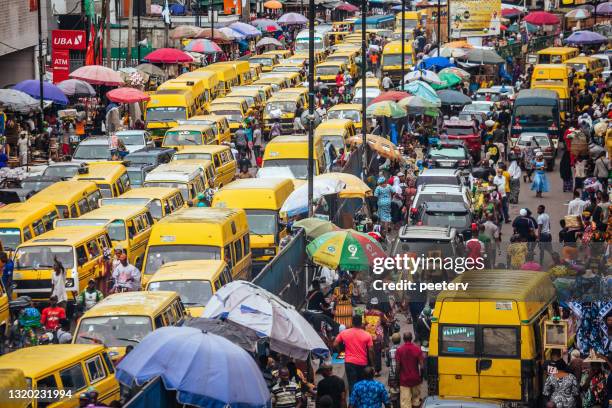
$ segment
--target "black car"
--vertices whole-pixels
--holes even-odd
[[[471,231],[471,227],[473,222],[473,215],[465,203],[459,202],[428,202],[421,205],[413,218],[413,224],[434,227],[448,227],[456,229],[459,233],[463,234],[467,231]]]
[[[175,152],[175,149],[166,148],[148,147],[136,151],[127,155],[124,160],[129,162],[129,166],[134,166],[138,167],[148,165],[156,166],[162,164],[170,162]]]
[[[135,188],[142,187],[147,174],[152,170],[158,166],[156,165],[151,165],[147,164],[139,165],[134,165],[133,166],[131,162],[129,167],[127,167],[127,171],[130,182],[130,187]]]
[[[0,193],[0,203],[6,204],[23,202],[38,192],[55,183],[59,179],[52,177],[36,176],[32,176],[20,181],[16,180],[6,180],[1,184]]]
[[[460,142],[441,141],[441,142],[430,145],[427,150],[426,155],[426,163],[429,168],[469,169],[471,166],[471,157],[469,152],[464,145]]]

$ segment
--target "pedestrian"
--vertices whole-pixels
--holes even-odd
[[[532,146],[532,142],[527,140],[525,147],[522,151],[521,155],[521,159],[525,172],[523,175],[523,182],[528,182],[526,181],[532,182],[532,177],[534,170],[534,163],[535,155],[534,150]]]
[[[83,308],[84,311],[90,310],[94,306],[102,300],[104,296],[102,292],[96,289],[96,282],[94,279],[90,279],[86,288],[81,292],[77,298],[77,305]]]
[[[548,376],[546,379],[543,390],[543,395],[549,399],[549,401],[554,403],[557,408],[577,408],[577,398],[579,394],[579,387],[578,382],[574,375],[570,372],[569,368],[565,362],[561,359],[550,363],[553,374]]]
[[[587,161],[584,156],[581,155],[576,158],[574,165],[574,189],[582,189],[584,181],[586,177],[586,171]]]
[[[517,156],[513,154],[509,155],[510,165],[508,169],[508,173],[510,174],[510,192],[508,201],[512,204],[518,204],[519,197],[520,191],[520,187],[521,169],[517,159]]]
[[[242,124],[241,125],[240,123],[238,131],[237,129],[234,136],[236,147],[241,155],[247,157],[248,157],[248,141],[246,135],[246,133]]]
[[[119,254],[119,264],[113,269],[112,276],[115,282],[113,290],[117,291],[119,290],[134,291],[140,290],[140,281],[141,275],[139,270],[135,266],[130,264],[125,249]]]
[[[536,197],[542,198],[542,192],[549,192],[549,187],[547,178],[546,173],[546,163],[544,159],[543,154],[541,151],[536,152],[534,163],[535,175],[531,188],[532,191],[536,191]]]
[[[520,237],[522,241],[526,242],[531,241],[535,241],[535,233],[537,226],[528,216],[528,211],[524,208],[519,211],[519,216],[515,218],[512,224],[515,233]]]
[[[400,380],[397,360],[396,359],[396,354],[401,342],[401,334],[398,332],[392,334],[391,339],[391,345],[386,353],[386,365],[388,368],[388,379],[387,384],[389,388],[389,393],[391,405],[394,408],[400,408],[400,386],[399,382]]]
[[[423,367],[424,357],[420,347],[412,342],[413,338],[412,333],[403,333],[404,344],[396,351],[396,358],[398,365],[400,380],[400,407],[417,407],[421,405],[421,395],[420,388],[422,381],[421,371]]]
[[[384,385],[374,379],[374,370],[371,366],[364,369],[364,379],[356,383],[350,395],[349,404],[350,408],[380,408],[383,406],[390,408],[390,402],[388,393]]]
[[[293,125],[293,130],[295,134],[304,134],[305,132],[305,128],[303,124],[302,123],[301,116],[296,114],[294,118]]]
[[[537,217],[538,235],[539,253],[539,257],[540,265],[543,265],[544,252],[548,252],[552,255],[553,251],[552,246],[552,238],[550,224],[550,216],[545,211],[545,205],[539,205],[537,209],[538,216]]]
[[[572,191],[573,187],[573,182],[571,162],[570,152],[568,150],[564,150],[564,152],[560,161],[559,168],[560,175],[563,182],[563,192],[567,192]]]
[[[280,121],[280,119],[277,119],[272,123],[270,131],[270,137],[272,138],[278,136],[280,136],[282,133],[282,129]]]
[[[53,295],[49,298],[49,306],[43,309],[42,311],[40,323],[47,331],[52,331],[56,330],[59,326],[60,319],[66,319],[66,314],[64,308],[58,306],[58,300],[57,296]]]
[[[428,345],[429,337],[431,330],[432,309],[427,303],[421,312],[418,317],[414,326],[414,330],[416,339],[421,345],[426,346]]]
[[[300,389],[296,383],[290,380],[289,370],[285,367],[284,367],[279,370],[279,381],[272,387],[271,392],[272,407],[277,408],[300,408],[302,405],[302,394]]]
[[[244,179],[253,178],[253,176],[250,172],[249,170],[249,166],[244,164],[241,164],[240,171],[238,175],[237,176],[238,179]]]
[[[72,335],[70,329],[70,321],[64,318],[60,320],[59,324],[59,328],[56,334],[58,344],[70,344],[72,341]]]
[[[384,327],[386,326],[387,320],[385,315],[379,308],[379,301],[377,297],[372,297],[366,307],[364,315],[365,330],[372,336],[373,342],[373,351],[374,357],[373,364],[375,372],[375,376],[379,376],[382,369],[382,352],[384,336]]]
[[[593,176],[597,178],[597,179],[601,184],[604,190],[608,190],[607,189],[609,170],[609,162],[606,156],[606,151],[602,151],[599,155],[595,161],[594,166]]]
[[[52,288],[51,295],[56,296],[58,305],[65,309],[67,301],[66,280],[66,272],[64,267],[61,262],[56,259],[54,260],[53,271],[51,277],[51,284]]]
[[[583,408],[594,408],[605,407],[611,396],[607,395],[606,382],[606,375],[603,370],[602,364],[608,363],[607,361],[599,356],[592,350],[588,357],[584,361],[585,363],[589,363],[588,375],[583,383],[582,404]]]
[[[28,163],[28,157],[30,142],[28,135],[26,131],[21,131],[17,144],[18,148],[19,156],[19,161],[21,166],[26,166]]]
[[[373,356],[374,346],[372,336],[362,328],[362,316],[358,315],[352,317],[352,327],[340,332],[333,343],[336,350],[342,344],[344,345],[345,355],[345,371],[349,388],[349,392],[352,392],[354,385],[364,377],[365,371],[369,361],[374,361],[374,354]]]
[[[567,215],[577,216],[581,216],[585,208],[588,204],[588,201],[582,200],[580,192],[578,189],[575,189],[573,193],[573,200],[569,201],[568,206]]]
[[[389,76],[387,75],[389,74],[385,74],[382,80],[382,85],[385,92],[391,91],[390,90],[392,87],[393,89],[393,82]]]
[[[387,178],[380,176],[377,181],[378,185],[374,191],[374,195],[377,199],[377,214],[382,226],[383,238],[389,232],[392,219],[391,218],[391,208],[393,188],[387,182]]]
[[[5,252],[0,252],[0,263],[2,266],[2,283],[7,293],[8,298],[11,299],[14,264],[12,260],[8,256]]]
[[[333,366],[328,362],[323,362],[319,367],[316,373],[322,375],[323,378],[317,383],[316,392],[316,406],[320,407],[321,399],[326,396],[331,397],[332,403],[330,408],[342,408],[346,407],[346,387],[343,379],[333,374]]]
[[[253,136],[253,150],[256,158],[260,157],[263,146],[262,137],[262,132],[261,127],[258,123],[254,125]]]
[[[501,197],[502,211],[503,218],[506,223],[510,223],[510,218],[508,210],[509,210],[508,197],[506,193],[507,178],[503,175],[504,171],[503,168],[498,166],[496,171],[496,175],[493,179],[493,182],[497,188],[497,191]]]

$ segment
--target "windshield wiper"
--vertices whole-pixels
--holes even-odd
[[[182,301],[183,305],[188,306],[205,306],[205,305],[199,302],[183,302]]]
[[[127,338],[117,337],[116,340],[126,341],[131,342],[138,344],[140,343],[140,340],[136,339]]]
[[[194,140],[196,139],[193,139],[185,138],[185,141],[187,141],[194,145],[198,143]]]

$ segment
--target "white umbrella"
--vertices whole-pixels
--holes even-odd
[[[316,355],[323,356],[329,355],[329,351],[318,334],[313,328],[295,308],[276,296],[262,288],[249,282],[238,280],[225,285],[213,295],[206,305],[202,316],[203,318],[224,319],[254,332],[257,336],[270,339],[270,349],[300,360],[305,360],[311,352]]]
[[[279,47],[283,47],[283,44],[279,41],[274,38],[268,37],[264,37],[256,43],[256,47],[273,46]]]
[[[289,217],[308,212],[308,184],[304,184],[295,190],[294,190],[286,200],[280,210],[281,213],[286,213]],[[323,179],[319,179],[313,181],[313,200],[317,202],[323,195],[339,193],[345,186],[345,184],[339,180]]]
[[[432,71],[426,70],[415,70],[405,75],[404,80],[410,82],[420,80],[430,83],[441,84],[444,82],[438,77],[438,75]]]
[[[449,58],[463,58],[467,56],[468,50],[461,48],[446,47],[442,47],[440,50],[439,56]],[[438,56],[438,49],[434,49],[429,52],[429,56],[434,57]]]
[[[33,98],[29,95],[21,91],[12,89],[0,89],[0,106],[4,106],[10,110],[16,111],[24,113],[34,110],[38,109],[40,105],[39,101]]]
[[[218,30],[223,33],[229,38],[233,40],[242,40],[246,38],[246,35],[245,35],[240,32],[233,29],[229,27],[223,27]]]

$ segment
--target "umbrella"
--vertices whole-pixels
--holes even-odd
[[[82,97],[95,96],[96,92],[91,85],[84,81],[79,80],[75,79],[70,79],[59,82],[56,86],[61,89],[64,94],[68,96]]]
[[[229,42],[233,40],[223,32],[218,29],[204,28],[200,30],[200,31],[196,38],[205,38],[210,39],[214,41],[221,42]]]
[[[612,2],[607,2],[603,3],[600,3],[596,8],[596,12],[597,14],[608,15],[612,15]]]
[[[222,52],[222,49],[214,42],[207,39],[194,39],[189,42],[184,48],[185,51],[201,53],[206,54],[212,54]]]
[[[406,109],[408,113],[413,114],[426,114],[432,116],[437,116],[439,104],[435,104],[422,98],[419,96],[412,95],[398,102],[398,104]]]
[[[245,23],[239,22],[235,22],[231,24],[228,27],[244,35],[248,38],[259,36],[261,35],[261,33],[257,28],[252,25]]]
[[[366,137],[366,141],[371,149],[377,152],[378,154],[391,160],[401,160],[402,158],[401,152],[399,151],[398,147],[389,140],[383,137],[375,135],[368,134]],[[352,136],[347,140],[350,145],[356,146],[361,145],[363,141],[361,136]]]
[[[243,349],[222,337],[190,327],[162,327],[148,334],[118,365],[115,375],[120,382],[128,387],[139,386],[156,377],[160,376],[166,389],[177,391],[177,402],[200,407],[221,407],[226,406],[250,408],[264,408],[270,405],[270,395],[265,381],[254,359]]]
[[[271,349],[278,352],[300,360],[306,360],[310,353],[323,357],[328,356],[329,351],[315,330],[294,307],[262,288],[249,282],[238,280],[226,284],[214,294],[206,305],[202,317],[228,320],[258,335],[269,339]]]
[[[287,197],[280,210],[281,213],[286,213],[288,217],[290,217],[301,214],[308,213],[308,184],[304,184],[297,188]],[[329,194],[335,194],[340,192],[345,187],[344,183],[337,180],[315,180],[313,184],[313,199],[316,203],[322,196]]]
[[[336,172],[322,173],[314,178],[317,179],[330,179],[339,180],[346,184],[342,191],[340,191],[339,196],[341,198],[363,198],[369,196],[371,196],[372,192],[369,186],[358,177],[348,173]]]
[[[369,271],[373,263],[375,258],[385,258],[385,252],[375,239],[367,234],[358,232],[353,230],[344,230],[342,231],[335,231],[324,234],[316,238],[306,247],[306,251],[314,263],[334,269],[338,269],[350,271]]]
[[[146,55],[143,59],[150,62],[155,63],[160,63],[171,64],[180,63],[193,62],[193,58],[191,56],[180,50],[172,48],[160,48]]]
[[[607,42],[607,38],[598,33],[590,31],[574,31],[565,41],[569,44],[582,45],[595,44],[599,44]]]
[[[456,48],[444,46],[439,50],[439,56],[449,58],[453,57],[454,58],[461,58],[467,56],[467,50],[462,48]],[[438,49],[434,49],[428,54],[432,57],[438,57]]]
[[[382,101],[369,105],[366,110],[366,114],[369,116],[382,116],[392,118],[401,118],[406,116],[407,112],[400,106],[396,102],[388,101]]]
[[[276,0],[271,0],[267,1],[263,4],[265,8],[274,9],[281,9],[283,8],[283,4],[280,1]]]
[[[122,86],[124,82],[119,73],[109,68],[98,65],[88,65],[79,68],[69,74],[69,77],[73,79],[78,79],[89,83],[93,85]]]
[[[443,82],[440,84],[433,84],[431,85],[433,89],[438,90],[442,89],[451,88],[460,84],[462,80],[459,76],[451,72],[440,73],[440,78]]]
[[[288,25],[291,24],[306,24],[308,20],[301,14],[291,12],[293,13],[286,13],[281,16],[277,21],[277,23],[282,24]]]
[[[40,105],[38,101],[27,94],[21,91],[16,90],[12,89],[0,89],[0,106],[4,106],[10,110],[21,112],[27,112],[38,109]]]
[[[470,79],[471,75],[470,73],[460,68],[456,67],[451,67],[443,69],[439,73],[439,75],[446,73],[451,73],[458,76],[459,77],[464,81],[468,81]]]
[[[161,77],[165,77],[166,75],[162,69],[152,64],[148,63],[144,63],[139,65],[135,67],[137,70],[145,73],[151,76]]]
[[[312,218],[307,218],[297,221],[293,224],[292,228],[300,228],[304,229],[307,237],[311,238],[315,238],[325,233],[333,231],[340,230],[336,225],[329,221],[318,218],[310,217]]]
[[[416,95],[440,107],[440,100],[434,89],[430,85],[423,81],[417,80],[404,85],[404,90],[413,95]]]
[[[502,9],[501,14],[502,12],[502,17],[508,18],[515,17],[522,15],[524,13],[520,10],[515,8],[505,8],[507,9]]]
[[[443,105],[469,105],[472,101],[470,98],[461,92],[453,90],[441,90],[436,92],[437,93]]]
[[[276,39],[271,37],[264,37],[256,43],[256,47],[263,47],[268,46],[283,47],[282,43]]]
[[[589,18],[591,15],[590,11],[586,9],[581,8],[577,8],[572,10],[565,14],[565,17],[577,20],[581,20]]]
[[[412,82],[418,80],[424,81],[430,83],[436,83],[441,84],[442,82],[438,75],[435,72],[427,70],[416,70],[412,71],[405,75],[404,80],[408,82]]]
[[[246,39],[245,35],[229,27],[223,27],[218,30],[221,32],[227,37],[232,40],[241,40]]]
[[[470,49],[474,46],[465,40],[455,40],[457,41],[452,41],[445,44],[444,45],[445,47],[454,48],[466,48]]]
[[[61,89],[49,82],[43,82],[43,90],[42,99],[47,100],[60,105],[68,105],[68,99]],[[41,99],[40,88],[40,80],[24,80],[13,86],[12,89],[20,91],[25,93],[36,99]]]
[[[540,26],[541,25],[554,25],[559,24],[560,20],[556,15],[543,11],[535,11],[530,13],[526,16],[524,20],[529,23]]]
[[[148,101],[151,97],[146,93],[134,88],[124,87],[120,87],[112,90],[106,93],[107,98],[113,102],[122,103],[135,103],[137,102]]]
[[[454,66],[454,64],[452,64],[448,58],[444,57],[428,57],[430,58],[425,58],[421,63],[421,68],[430,69],[428,68],[441,69],[448,67]]]
[[[280,31],[283,29],[274,21],[269,19],[265,19],[261,18],[263,19],[256,19],[251,22],[251,23],[261,31]]]
[[[407,93],[403,91],[387,91],[389,92],[384,92],[382,93],[371,101],[370,104],[372,104],[385,101],[390,101],[397,102],[402,99],[409,95]]]
[[[170,30],[169,37],[172,39],[195,38],[200,32],[202,28],[194,26],[186,25],[182,25],[174,28],[175,29]]]
[[[343,3],[337,6],[336,6],[335,10],[337,10],[349,12],[354,12],[359,11],[359,8],[349,3]]]
[[[493,49],[477,48],[467,50],[467,54],[465,58],[469,62],[473,63],[488,64],[497,64],[504,63],[504,59]]]
[[[245,330],[240,326],[228,320],[223,320],[199,318],[193,318],[186,321],[185,326],[191,327],[220,336],[250,352],[255,352],[259,338],[256,334],[249,330]]]

